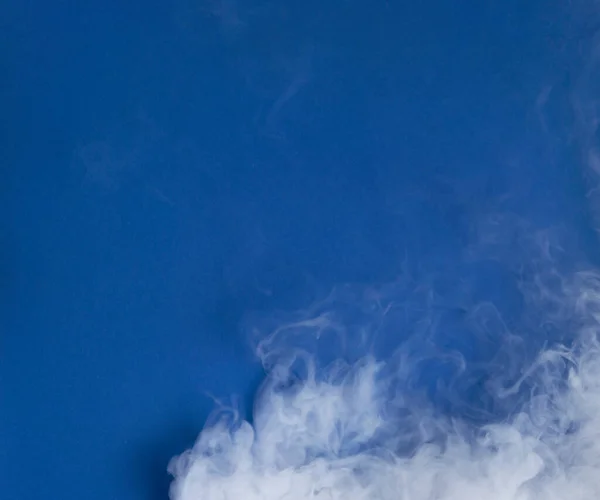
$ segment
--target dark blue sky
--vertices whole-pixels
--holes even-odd
[[[595,252],[585,182],[574,146],[567,141],[575,66],[572,12],[559,2],[524,2],[262,1],[222,0],[137,3],[93,0],[86,2],[10,1],[2,7],[2,206],[4,215],[1,276],[4,325],[1,340],[0,487],[5,499],[167,499],[169,458],[191,444],[213,404],[207,393],[223,399],[234,393],[248,398],[263,376],[239,323],[248,315],[298,307],[338,283],[376,284],[395,278],[406,261],[456,277],[463,270],[453,265],[463,251],[477,215],[499,205],[539,225],[556,224],[570,228],[570,245],[583,255]],[[470,269],[490,280],[482,294],[501,301],[502,285],[494,270]]]

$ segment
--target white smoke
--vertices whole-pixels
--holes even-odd
[[[316,310],[316,316],[280,328],[258,347],[270,373],[256,399],[253,423],[239,420],[236,415],[219,419],[202,432],[194,448],[171,462],[170,471],[175,477],[171,493],[172,500],[333,499],[480,500],[593,499],[600,493],[600,274],[579,272],[563,280],[559,290],[541,292],[529,302],[547,311],[549,320],[574,329],[574,342],[542,349],[508,386],[502,375],[488,382],[488,389],[499,402],[525,390],[526,397],[517,409],[499,421],[477,426],[476,421],[445,415],[419,395],[411,378],[421,359],[411,358],[410,340],[403,342],[396,355],[380,363],[370,356],[348,363],[337,361],[324,368],[305,349],[277,349],[275,345],[292,345],[294,336],[324,335],[332,330],[338,336],[343,328],[334,316]],[[470,367],[458,352],[452,362],[459,374],[469,373]],[[560,297],[560,310],[551,306]],[[492,320],[494,309],[484,309]]]

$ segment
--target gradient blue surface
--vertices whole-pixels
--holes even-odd
[[[339,283],[380,283],[394,278],[408,259],[428,269],[449,268],[462,249],[472,216],[507,189],[512,194],[504,206],[538,225],[553,224],[569,227],[571,249],[593,259],[596,249],[583,174],[574,147],[565,138],[572,119],[568,105],[577,41],[572,39],[571,10],[560,2],[394,2],[390,0],[314,2],[246,2],[231,0],[134,3],[94,0],[87,2],[9,2],[2,7],[2,56],[7,72],[3,87],[3,212],[8,223],[2,242],[2,297],[5,322],[1,340],[0,485],[5,499],[165,499],[168,494],[167,461],[192,443],[217,398],[238,394],[248,401],[264,374],[239,323],[250,313],[266,316],[279,309],[292,309]],[[511,298],[500,272],[493,268],[453,269],[479,277],[480,294],[510,305]],[[546,87],[554,89],[540,120],[539,106]]]

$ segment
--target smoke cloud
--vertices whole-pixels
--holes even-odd
[[[221,499],[391,498],[396,499],[590,499],[600,490],[600,343],[600,274],[594,271],[561,271],[560,259],[552,259],[538,234],[534,239],[539,250],[517,277],[516,288],[523,301],[519,318],[504,319],[498,307],[489,302],[468,305],[469,292],[457,292],[453,303],[436,295],[434,285],[419,291],[418,279],[405,279],[376,290],[344,287],[262,338],[256,349],[269,375],[257,395],[252,421],[240,419],[235,409],[217,414],[202,432],[194,448],[172,460],[169,469],[174,477],[171,495],[176,500]],[[391,337],[397,344],[393,355],[384,356]],[[407,308],[422,316],[407,320]],[[323,351],[334,352],[337,359],[328,358]],[[452,334],[452,325],[464,328]],[[410,323],[413,331],[402,331]]]

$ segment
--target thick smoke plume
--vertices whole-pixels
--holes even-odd
[[[589,271],[560,271],[560,259],[551,259],[547,245],[538,245],[542,250],[530,259],[529,269],[520,262],[517,289],[522,301],[519,317],[507,321],[490,301],[468,306],[468,293],[457,292],[453,304],[429,291],[420,292],[416,281],[408,279],[378,290],[342,289],[271,333],[257,345],[269,376],[256,397],[252,423],[239,419],[235,411],[220,415],[202,432],[194,448],[171,462],[170,471],[175,477],[171,494],[175,500],[300,499],[409,499],[413,500],[490,499],[591,499],[600,491],[600,274]],[[319,343],[325,343],[339,355],[335,361],[319,355]],[[394,355],[385,357],[386,342],[378,342],[378,338],[397,338]],[[423,318],[406,321],[406,305],[420,313]],[[447,317],[449,310],[460,316],[454,323]],[[452,336],[452,324],[465,328]],[[533,348],[527,338],[541,339]],[[411,333],[401,330],[411,323]]]

